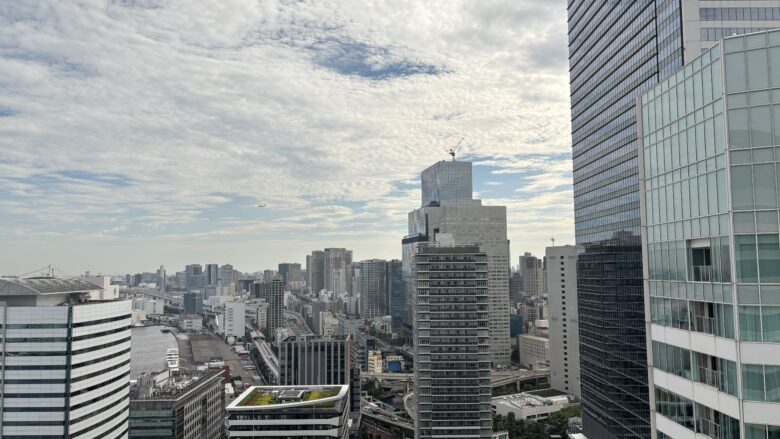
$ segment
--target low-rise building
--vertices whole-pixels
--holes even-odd
[[[131,391],[129,429],[129,438],[186,439],[200,439],[221,438],[224,434],[224,419],[225,393],[221,373],[209,373],[201,375],[188,375],[180,372],[171,375],[166,371],[159,375],[167,375],[163,381],[153,376],[143,376],[139,378],[138,383]]]
[[[373,373],[383,373],[383,356],[381,351],[372,350],[368,352],[368,372]]]
[[[201,332],[203,329],[203,317],[199,315],[182,315],[179,320],[179,326],[183,331],[188,332]]]
[[[228,437],[248,439],[255,438],[282,437],[290,439],[331,438],[345,439],[348,437],[349,385],[336,386],[254,386],[246,390],[227,407],[228,429]]]
[[[550,350],[548,338],[531,335],[522,335],[518,337],[518,343],[520,359],[521,364],[533,370],[549,368],[549,360]]]
[[[497,397],[492,398],[492,414],[506,416],[512,412],[517,420],[538,420],[547,418],[551,414],[559,411],[573,403],[573,398],[565,393],[552,389],[541,390],[521,393]]]

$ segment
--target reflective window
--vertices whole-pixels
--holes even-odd
[[[748,109],[736,109],[734,110],[729,110],[728,115],[729,147],[733,149],[740,148],[745,148],[750,146],[748,123]]]
[[[725,62],[726,90],[728,93],[745,91],[746,87],[745,56],[744,52],[725,54]]]
[[[761,341],[760,306],[739,306],[739,318],[740,340],[747,341]]]
[[[751,50],[747,52],[748,74],[748,89],[756,89],[767,88],[769,85],[768,71],[767,54],[767,49],[759,49],[755,50]]]
[[[742,364],[742,376],[743,398],[747,400],[758,401],[764,401],[764,374],[762,365],[756,365]]]
[[[753,167],[753,174],[755,193],[755,209],[777,208],[777,195],[775,189],[775,164],[758,164]]]
[[[762,306],[761,312],[762,316],[762,321],[763,341],[768,342],[780,342],[780,306]]]
[[[750,107],[750,133],[752,146],[756,147],[772,145],[773,140],[770,111],[770,106]]]
[[[731,170],[732,198],[732,206],[734,210],[752,210],[754,206],[752,184],[752,170],[750,166],[733,166]]]
[[[756,247],[756,240],[755,235],[737,235],[735,238],[737,274],[737,282],[754,283],[758,282]]]

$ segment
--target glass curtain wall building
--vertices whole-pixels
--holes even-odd
[[[698,434],[715,438],[780,438],[780,324],[780,226],[778,222],[780,158],[780,30],[728,38],[643,95],[640,102],[640,148],[643,224],[645,247],[646,300],[649,311],[649,354],[653,428],[659,438],[694,438]]]
[[[649,396],[647,390],[646,357],[640,228],[639,175],[636,142],[636,98],[698,56],[721,36],[780,26],[775,10],[780,4],[776,1],[733,2],[728,5],[746,3],[744,7],[722,7],[723,2],[699,0],[659,0],[625,1],[570,0],[568,4],[575,219],[578,253],[578,308],[580,321],[581,381],[584,431],[588,437],[609,438],[650,437]]]

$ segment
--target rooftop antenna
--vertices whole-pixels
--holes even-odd
[[[551,238],[552,244],[552,246],[555,247],[555,238],[553,237]]]
[[[452,156],[452,160],[454,163],[456,153],[464,139],[463,137],[462,137],[453,148],[450,148],[448,154]]]

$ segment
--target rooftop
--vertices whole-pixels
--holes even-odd
[[[0,296],[39,295],[88,292],[100,290],[103,288],[82,278],[65,278],[43,277],[20,278],[12,277],[0,277]]]
[[[333,408],[338,400],[345,396],[348,391],[348,385],[337,385],[333,386],[255,386],[248,389],[231,404],[228,408],[248,408],[255,409],[259,408],[296,407]]]

